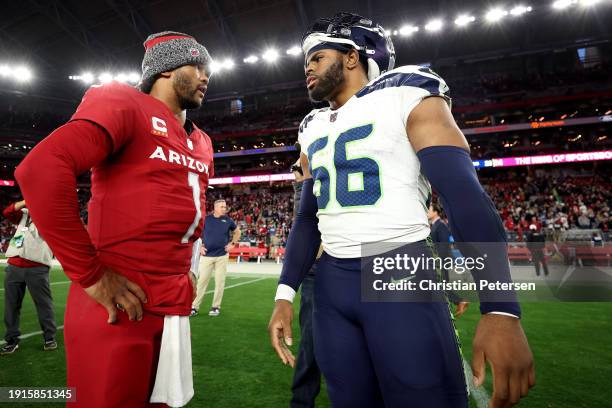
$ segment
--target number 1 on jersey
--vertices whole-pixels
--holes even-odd
[[[194,219],[192,223],[184,235],[181,241],[182,244],[186,244],[193,235],[202,217],[200,196],[201,194],[199,180],[199,174],[192,172],[188,172],[188,184],[192,190],[192,195],[196,212]]]

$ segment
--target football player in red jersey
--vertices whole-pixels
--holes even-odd
[[[186,109],[200,108],[209,82],[211,60],[206,48],[189,35],[175,32],[163,32],[149,36],[145,42],[142,79],[138,89],[116,82],[90,87],[72,118],[36,146],[18,167],[15,174],[36,224],[72,281],[64,317],[68,386],[76,388],[76,407],[142,407],[153,403],[186,404],[193,395],[188,317],[194,292],[191,262],[193,245],[202,232],[206,190],[213,173],[213,152],[210,138],[186,118]],[[75,178],[91,169],[91,198],[89,205],[89,222],[86,230],[80,222]],[[184,373],[174,378],[168,373]]]

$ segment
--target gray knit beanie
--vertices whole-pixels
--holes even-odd
[[[212,60],[206,48],[197,42],[195,38],[187,34],[170,31],[164,31],[149,36],[144,43],[145,51],[144,57],[142,63],[142,72],[141,83],[146,83],[157,75],[163,72],[171,71],[184,65],[197,64],[202,64],[208,67]]]

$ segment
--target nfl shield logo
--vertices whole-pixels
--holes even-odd
[[[330,115],[330,122],[335,122],[337,118],[338,113],[336,112],[335,112]]]
[[[190,51],[191,56],[196,57],[198,57],[200,54],[199,50],[195,49],[196,48],[192,48],[188,51]]]

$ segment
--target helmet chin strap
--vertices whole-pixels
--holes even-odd
[[[368,70],[367,77],[368,75],[368,80],[371,81],[381,75],[380,70],[377,63],[371,58],[367,59]]]

